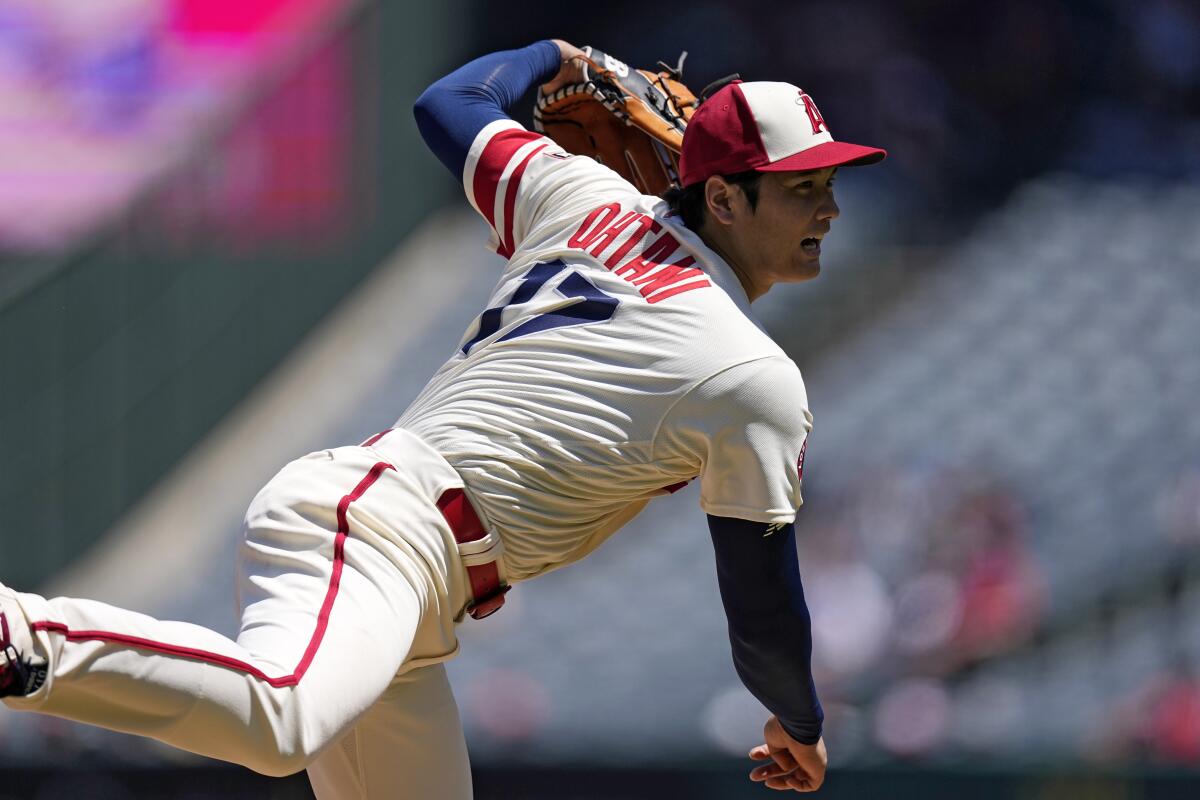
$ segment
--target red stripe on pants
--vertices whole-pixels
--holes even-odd
[[[395,469],[388,462],[377,462],[350,493],[341,498],[337,508],[337,525],[331,579],[319,613],[315,630],[299,663],[292,673],[279,677],[271,677],[252,665],[237,659],[217,653],[115,632],[94,630],[71,630],[66,624],[50,621],[40,621],[30,624],[33,631],[47,631],[63,635],[70,641],[105,641],[168,655],[210,663],[246,673],[276,688],[297,685],[310,666],[324,637],[339,587],[344,563],[344,543],[350,531],[346,515],[350,504],[359,499],[386,469]]]

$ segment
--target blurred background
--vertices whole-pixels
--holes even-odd
[[[650,5],[616,2],[572,14],[549,2],[306,0],[0,0],[0,580],[22,589],[88,596],[234,633],[233,562],[239,519],[252,495],[285,462],[313,449],[359,441],[390,424],[445,358],[485,301],[500,264],[456,184],[418,140],[410,106],[425,85],[475,55],[552,36],[595,45],[645,67],[688,51],[684,78],[695,90],[726,74],[796,82],[815,97],[836,138],[887,147],[886,163],[839,176],[840,207],[818,282],[775,289],[754,308],[804,373],[815,419],[797,528],[832,765],[822,797],[1132,798],[1200,796],[1200,100],[1200,8],[1187,0],[728,2]],[[766,797],[743,777],[765,713],[734,676],[696,487],[657,502],[588,561],[518,587],[501,615],[461,627],[464,654],[449,666],[470,742],[479,798]],[[118,734],[0,708],[0,798],[309,798],[304,776],[277,782]],[[528,124],[530,98],[512,112]]]

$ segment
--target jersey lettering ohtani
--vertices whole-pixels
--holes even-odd
[[[509,260],[485,310],[471,323],[455,352],[396,424],[427,440],[460,474],[471,502],[504,542],[507,579],[518,581],[582,558],[640,511],[648,501],[699,477],[701,507],[710,514],[768,523],[790,523],[802,501],[797,463],[812,425],[804,385],[797,367],[752,320],[746,295],[728,265],[673,216],[660,198],[645,196],[611,170],[588,158],[569,156],[553,142],[507,119],[489,124],[477,136],[467,157],[463,183],[468,199],[491,226],[491,247]]]

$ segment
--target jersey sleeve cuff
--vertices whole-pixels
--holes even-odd
[[[707,514],[718,517],[728,517],[766,524],[788,524],[794,522],[796,515],[796,509],[764,510],[760,508],[723,504],[715,504],[707,503],[701,498],[701,508]]]
[[[516,207],[516,198],[524,168],[534,153],[552,143],[546,137],[527,130],[514,120],[495,120],[480,130],[470,148],[463,171],[463,186],[465,194],[473,208],[485,218],[492,230],[489,247],[505,257],[511,257],[515,242],[514,219]]]

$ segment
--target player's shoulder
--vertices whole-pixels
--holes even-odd
[[[759,404],[776,397],[787,398],[790,404],[799,399],[807,401],[805,385],[799,367],[785,354],[780,352],[739,361],[713,373],[711,377],[703,382],[701,391],[712,398],[727,400],[731,402]]]
[[[737,424],[751,420],[773,430],[784,431],[789,436],[803,437],[811,428],[813,419],[809,406],[806,388],[800,371],[796,364],[784,354],[743,362],[716,375],[700,389],[701,400],[718,415]]]
[[[756,427],[762,437],[774,432],[798,443],[812,427],[812,416],[803,379],[795,363],[785,356],[767,356],[762,358],[740,361],[705,377],[683,395],[667,417],[675,422],[664,426],[664,432],[676,431],[679,425],[708,431],[715,436],[718,432],[731,433]]]
[[[600,182],[604,185],[594,187],[609,193],[617,192],[625,196],[638,194],[637,190],[617,173],[589,157],[572,154],[544,134],[529,130],[515,120],[504,119],[491,122],[479,131],[469,151],[464,171],[464,182],[469,186],[479,176],[492,175],[496,181],[502,177],[513,180],[512,186],[529,183],[539,176],[544,178],[548,173],[564,179],[589,177],[592,183]]]
[[[637,194],[636,189],[611,170],[587,157],[572,155],[544,135],[530,131],[511,119],[493,121],[480,130],[468,151],[463,170],[463,188],[470,203],[485,219],[493,231],[488,246],[509,260],[521,250],[544,249],[591,209],[611,197],[627,198]]]

